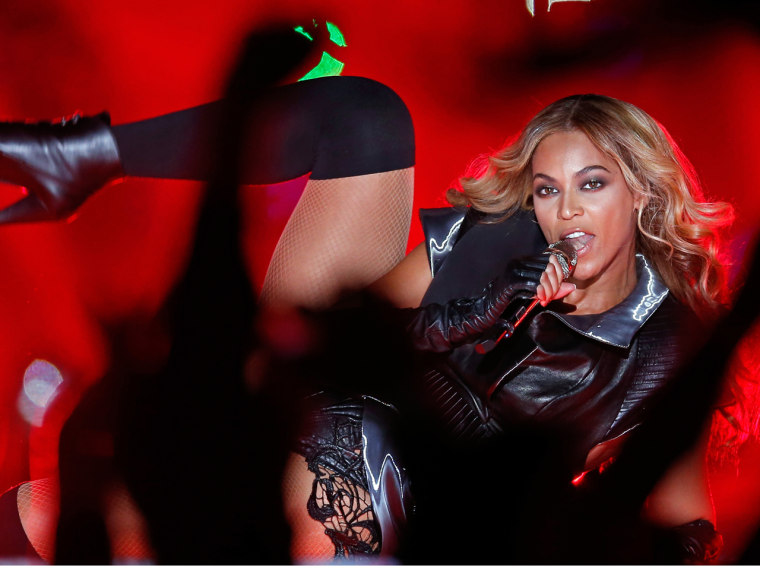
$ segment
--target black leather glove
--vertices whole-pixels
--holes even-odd
[[[670,529],[675,535],[683,563],[696,564],[704,564],[716,560],[723,546],[723,536],[717,532],[712,523],[702,518]]]
[[[538,255],[511,261],[503,274],[491,281],[480,296],[472,298],[463,298],[452,300],[445,304],[432,304],[416,309],[407,310],[409,314],[406,329],[411,337],[413,345],[418,350],[438,352],[446,352],[455,346],[475,339],[498,323],[500,318],[511,302],[516,299],[529,299],[535,296],[540,279],[549,261],[549,254]]]
[[[698,519],[685,524],[656,531],[652,563],[659,564],[708,564],[716,561],[723,547],[723,536],[716,531],[712,523],[704,519]]]

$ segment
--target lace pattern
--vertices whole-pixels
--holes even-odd
[[[313,429],[307,431],[308,437],[300,441],[300,453],[306,458],[308,469],[316,475],[306,507],[311,518],[320,522],[325,528],[325,533],[332,541],[336,559],[350,559],[356,556],[379,554],[381,549],[381,532],[372,507],[362,455],[361,404],[343,403],[333,406],[327,406],[315,414]]]

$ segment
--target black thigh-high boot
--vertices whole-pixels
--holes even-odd
[[[363,287],[381,277],[404,257],[411,218],[414,154],[414,135],[410,114],[401,99],[389,88],[373,80],[357,77],[326,77],[268,89],[257,98],[243,130],[239,182],[246,184],[277,183],[311,173],[306,187],[275,248],[262,285],[261,301],[316,307],[331,303],[340,289]],[[227,141],[216,140],[219,118],[225,102],[221,101],[138,122],[112,128],[126,175],[163,178],[207,180],[210,166],[218,163]]]
[[[325,77],[267,89],[257,100],[249,123],[242,153],[246,160],[240,179],[241,183],[252,184],[274,183],[296,178],[310,172],[312,179],[328,179],[355,176],[407,168],[414,165],[414,140],[410,116],[403,102],[391,89],[376,81],[359,77]],[[160,178],[207,180],[210,166],[215,163],[215,150],[218,146],[214,136],[222,102],[220,101],[137,122],[112,127],[125,175]]]
[[[214,138],[219,131],[216,125],[223,102],[216,102],[142,121],[109,127],[109,116],[79,117],[57,124],[6,123],[0,125],[0,179],[27,187],[30,196],[0,212],[0,223],[26,222],[66,218],[92,194],[111,181],[127,176],[206,180],[219,148],[225,147]],[[414,136],[410,116],[403,102],[391,89],[373,80],[357,77],[328,77],[268,88],[257,94],[254,109],[246,129],[243,169],[239,176],[240,183],[257,184],[282,182],[308,173],[316,180],[348,177],[408,168],[414,165]]]

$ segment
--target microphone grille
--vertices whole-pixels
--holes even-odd
[[[559,262],[563,272],[563,280],[567,280],[573,273],[577,264],[577,253],[574,247],[566,240],[561,240],[551,244],[545,249],[543,253],[554,255]]]

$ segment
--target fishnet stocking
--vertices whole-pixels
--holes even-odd
[[[114,559],[119,562],[155,560],[155,555],[150,545],[147,524],[136,503],[123,482],[119,481],[109,486],[104,497],[104,510],[105,520],[111,544],[111,548]]]
[[[346,178],[309,181],[275,248],[262,288],[261,301],[268,304],[293,304],[311,307],[324,306],[335,300],[337,294],[344,288],[361,288],[371,283],[386,273],[404,257],[411,219],[414,169],[410,168]]]
[[[48,562],[53,562],[56,536],[56,528],[59,512],[60,488],[56,478],[50,477],[26,482],[18,487],[17,501],[20,519],[29,541],[42,559]],[[151,560],[154,556],[147,537],[147,529],[143,518],[123,484],[119,483],[110,487],[106,494],[104,503],[106,522],[111,542],[112,553],[115,559],[124,561],[135,560]]]
[[[55,541],[55,532],[59,511],[59,497],[60,493],[57,480],[51,477],[34,480],[24,483],[18,487],[17,502],[21,522],[29,541],[42,559],[48,562],[52,562],[54,553]]]

